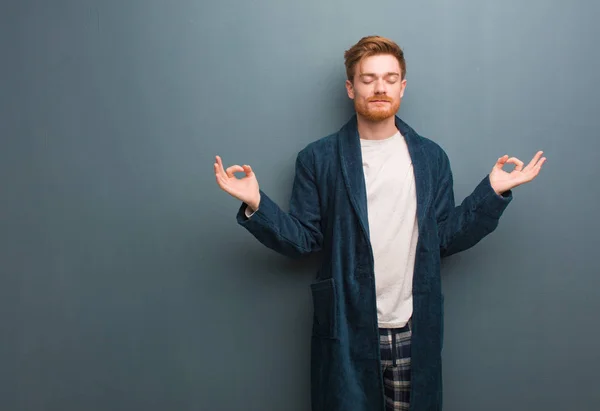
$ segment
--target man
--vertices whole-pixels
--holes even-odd
[[[402,50],[390,39],[374,36],[363,38],[345,53],[347,94],[354,102],[356,113],[338,132],[311,143],[298,153],[289,212],[285,212],[262,191],[250,166],[233,165],[225,170],[218,155],[214,167],[217,184],[225,191],[243,202],[236,220],[265,245],[282,254],[294,257],[321,250],[323,259],[315,281],[311,286],[314,309],[311,354],[312,410],[319,411],[441,410],[442,405],[441,353],[443,336],[443,299],[440,276],[440,258],[471,248],[496,228],[500,217],[512,198],[512,188],[535,179],[545,161],[539,151],[526,167],[518,158],[501,157],[490,172],[460,206],[455,207],[451,167],[445,152],[435,143],[421,136],[396,116],[406,85],[406,66]],[[511,173],[502,170],[507,162],[516,165]],[[236,178],[235,172],[245,172],[244,178]]]

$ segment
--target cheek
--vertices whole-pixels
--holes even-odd
[[[360,90],[355,89],[355,98],[359,99],[360,100],[365,100],[370,96],[371,96],[370,92],[364,88],[358,89]]]
[[[395,84],[390,85],[390,93],[394,95],[400,95],[402,91],[402,87],[401,84],[397,83],[393,83]]]

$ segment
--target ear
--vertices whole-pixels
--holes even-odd
[[[402,79],[401,85],[401,89],[400,98],[403,98],[405,89],[406,87],[407,82],[405,78],[403,81]]]
[[[354,99],[355,95],[354,94],[354,90],[352,82],[348,80],[347,79],[345,85],[346,87],[348,96],[350,99]]]

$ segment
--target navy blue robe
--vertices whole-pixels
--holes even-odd
[[[337,132],[311,143],[298,153],[289,212],[285,212],[262,191],[259,209],[249,220],[244,213],[247,204],[241,204],[236,220],[266,246],[284,255],[299,257],[318,250],[322,253],[322,261],[311,288],[314,309],[311,346],[311,402],[313,411],[385,411],[384,391],[381,372],[373,257],[369,236],[366,192],[356,115]],[[470,248],[497,227],[499,219],[512,198],[511,191],[498,195],[493,191],[488,174],[459,206],[455,206],[452,173],[447,155],[439,145],[419,135],[396,116],[396,125],[406,140],[413,165],[417,197],[417,217],[419,234],[414,271],[413,286],[411,411],[434,411],[442,408],[442,378],[441,357],[443,334],[443,294],[441,289],[440,266],[441,258]]]

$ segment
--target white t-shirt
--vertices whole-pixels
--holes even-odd
[[[383,140],[360,140],[363,160],[363,165],[367,194],[367,205],[370,237],[373,250],[378,317],[379,328],[392,328],[403,327],[411,317],[413,308],[412,287],[415,257],[418,233],[416,193],[413,168],[407,145],[403,136],[399,132],[391,137]]]

